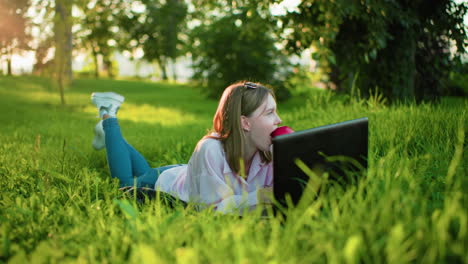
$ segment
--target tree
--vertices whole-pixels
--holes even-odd
[[[62,104],[65,104],[64,89],[72,80],[72,69],[71,65],[72,61],[72,26],[73,24],[71,11],[72,9],[73,1],[65,0],[56,0],[55,3],[54,31],[55,41],[55,53],[54,60],[56,77],[59,89]]]
[[[28,21],[26,13],[30,5],[29,0],[0,0],[0,56],[6,56],[7,66],[7,74],[12,75],[12,55],[19,50],[23,50],[27,48],[27,43],[30,37],[26,32],[26,28]]]
[[[132,42],[136,44],[133,48],[142,47],[144,54],[144,58],[151,62],[156,61],[161,69],[163,79],[168,80],[167,67],[170,60],[174,64],[177,57],[180,56],[180,47],[181,41],[179,36],[184,29],[187,12],[187,6],[183,0],[168,0],[163,3],[158,1],[146,0],[141,1],[144,5],[144,10],[140,12],[134,11],[127,12],[121,19],[120,24],[122,28],[128,33],[128,37],[125,41],[124,47],[128,50],[128,45]]]
[[[83,3],[81,9],[83,10],[84,14],[80,24],[82,28],[78,35],[78,36],[81,41],[81,46],[85,48],[91,52],[95,66],[95,77],[99,78],[99,70],[100,68],[98,56],[102,56],[102,60],[107,72],[109,78],[114,77],[114,66],[112,63],[112,56],[116,48],[114,44],[118,30],[118,17],[123,7],[122,4],[122,0],[95,0],[93,1],[87,1]]]
[[[450,0],[416,1],[399,0],[387,1],[348,1],[344,0],[328,1],[309,1],[304,1],[298,6],[299,12],[290,13],[281,19],[285,28],[291,29],[294,33],[287,35],[289,51],[297,53],[313,45],[317,47],[316,57],[321,59],[322,65],[330,70],[330,78],[337,86],[339,91],[351,93],[353,87],[360,89],[361,94],[365,95],[377,89],[390,99],[413,99],[419,100],[435,98],[444,93],[444,83],[447,79],[452,64],[458,60],[465,51],[467,46],[466,27],[463,23],[463,18],[467,11],[468,4],[464,3],[457,4]],[[456,45],[456,52],[451,52],[452,45]]]
[[[284,68],[288,65],[284,56],[276,46],[276,39],[273,33],[275,25],[269,16],[268,5],[259,5],[262,1],[232,1],[222,2],[218,1],[212,2],[208,1],[198,6],[198,13],[194,14],[195,18],[200,20],[200,25],[193,29],[190,42],[194,44],[189,48],[192,55],[194,71],[194,78],[206,84],[208,96],[217,98],[228,84],[241,80],[247,80],[258,81],[270,84],[278,90],[277,95],[282,99],[286,99],[289,95],[280,82],[279,68],[280,64]]]
[[[53,1],[44,0],[42,1],[33,1],[31,8],[31,26],[30,30],[37,32],[30,44],[31,49],[35,51],[35,63],[33,66],[33,74],[42,75],[52,77],[54,73],[53,64],[53,59],[49,57],[50,50],[54,48],[54,34],[50,26],[53,25],[55,9]]]

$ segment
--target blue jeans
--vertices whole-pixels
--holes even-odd
[[[120,127],[116,118],[108,118],[103,121],[103,126],[105,133],[105,139],[108,164],[110,169],[111,177],[120,179],[120,187],[132,186],[136,185],[136,187],[147,187],[154,188],[156,181],[161,173],[166,170],[181,165],[170,165],[157,168],[151,168],[145,158],[129,144],[126,142],[121,133]]]

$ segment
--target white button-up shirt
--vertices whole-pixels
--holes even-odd
[[[214,206],[215,210],[227,213],[233,211],[253,208],[258,204],[257,197],[257,190],[263,187],[273,187],[273,169],[272,162],[266,164],[262,162],[258,152],[254,155],[248,175],[246,179],[233,172],[227,162],[225,153],[222,144],[219,140],[211,138],[205,138],[199,141],[189,161],[189,165],[184,165],[164,171],[159,177],[156,183],[155,188],[173,195],[186,202],[194,202],[203,205],[202,208],[206,206]]]

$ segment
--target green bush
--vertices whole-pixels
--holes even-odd
[[[226,86],[234,82],[244,80],[261,82],[275,87],[279,100],[285,99],[290,96],[282,82],[284,79],[278,71],[279,67],[286,69],[288,64],[285,58],[275,46],[275,40],[272,35],[271,25],[257,14],[252,14],[248,12],[244,12],[223,17],[209,24],[197,27],[192,34],[192,42],[197,44],[192,47],[195,73],[193,77],[203,84],[205,94],[212,98],[218,98]]]
[[[463,63],[465,64],[460,64],[456,66],[452,72],[450,72],[449,79],[447,87],[448,92],[447,90],[448,95],[459,96],[467,96],[468,94],[468,63]]]

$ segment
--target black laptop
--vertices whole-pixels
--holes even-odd
[[[276,200],[284,206],[289,205],[288,200],[295,205],[299,202],[304,192],[319,192],[321,184],[326,181],[345,185],[356,181],[367,169],[368,143],[368,118],[362,118],[323,126],[279,136],[273,138],[274,194]]]

